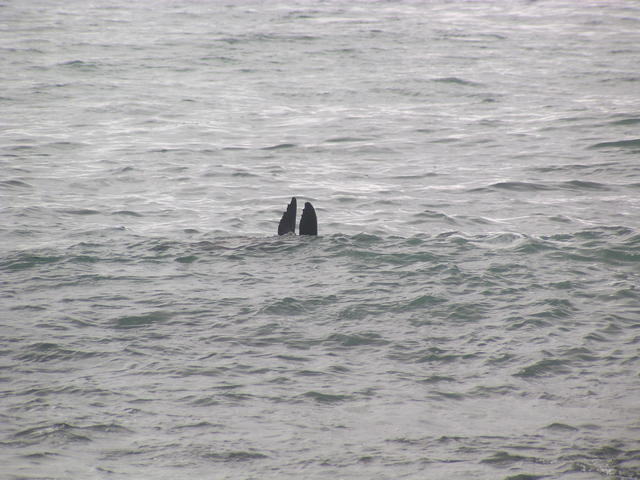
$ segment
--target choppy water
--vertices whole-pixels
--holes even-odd
[[[627,1],[451,2],[220,2],[216,1],[66,2],[9,0],[0,3],[0,236],[0,462],[4,479],[154,478],[271,479],[640,479],[640,5]],[[317,206],[320,237],[275,237],[279,217],[292,194]]]

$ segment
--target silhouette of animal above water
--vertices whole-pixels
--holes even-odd
[[[299,235],[317,235],[317,216],[314,208],[310,202],[306,202],[301,217],[299,227]],[[283,235],[289,233],[295,234],[296,219],[297,201],[295,197],[292,197],[291,201],[288,205],[286,210],[283,214],[278,227],[278,235]]]

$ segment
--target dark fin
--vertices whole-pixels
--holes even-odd
[[[299,226],[299,235],[317,235],[317,219],[315,210],[311,203],[306,202],[303,210]]]
[[[297,202],[295,197],[292,197],[291,201],[288,205],[286,210],[283,214],[278,227],[278,235],[283,235],[289,233],[295,233]]]

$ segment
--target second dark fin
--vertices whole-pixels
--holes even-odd
[[[303,210],[299,226],[299,235],[317,235],[317,219],[315,210],[311,203],[306,202]]]
[[[288,205],[286,210],[283,214],[278,227],[278,235],[283,235],[289,233],[295,233],[297,202],[295,197],[292,197],[291,201]]]

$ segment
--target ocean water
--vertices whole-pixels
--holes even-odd
[[[640,3],[628,1],[270,1],[100,1],[2,0],[0,4],[0,473],[2,479],[640,479]],[[280,214],[293,196],[316,205],[319,237],[276,236]]]

